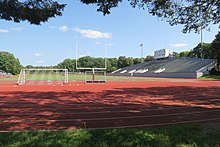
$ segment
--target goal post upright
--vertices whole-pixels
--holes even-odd
[[[25,70],[23,69],[21,69],[18,80],[17,79],[17,84],[20,85],[21,84],[25,84]]]
[[[68,69],[65,69],[65,73],[63,74],[65,74],[65,78],[64,83],[68,83],[68,79],[69,81],[68,76]]]

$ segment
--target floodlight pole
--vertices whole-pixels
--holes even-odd
[[[200,43],[201,51],[201,58],[203,58],[203,50],[202,46],[203,42],[203,36],[202,25],[201,28],[201,45]]]
[[[76,49],[76,69],[78,69],[77,62],[78,58],[77,53],[78,55],[78,45],[76,41],[76,47],[75,45]]]
[[[202,46],[203,42],[203,24],[202,26],[203,22],[202,24],[203,17],[202,16],[202,12],[200,10],[201,23],[200,21],[201,28],[200,33],[201,31],[201,41],[200,45],[201,51],[201,57],[203,60],[203,50]]]
[[[107,59],[106,54],[107,56],[107,44],[105,44],[105,69],[107,69]]]
[[[143,64],[143,43],[140,44],[141,50],[141,61]]]

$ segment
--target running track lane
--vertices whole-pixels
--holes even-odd
[[[82,84],[78,86],[74,85],[69,85],[61,86],[57,85],[53,87],[49,86],[25,86],[17,87],[13,86],[4,90],[0,89],[0,131],[39,130],[55,130],[72,129],[85,128],[89,129],[116,128],[147,127],[164,126],[174,124],[197,123],[204,123],[211,122],[220,123],[220,100],[219,96],[220,88],[220,82],[204,82],[202,83],[197,81],[192,83],[170,82],[149,82],[145,83],[141,82],[129,83],[118,83],[86,85]]]

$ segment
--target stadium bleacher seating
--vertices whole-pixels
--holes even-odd
[[[6,77],[11,76],[11,74],[4,71],[0,69],[0,77],[3,77],[8,76]]]
[[[154,60],[138,64],[131,66],[125,67],[113,72],[112,75],[125,76],[154,76],[159,77],[160,75],[166,77],[175,77],[175,73],[178,77],[184,77],[184,75],[188,78],[197,78],[199,77],[195,76],[198,72],[203,73],[207,72],[207,70],[209,70],[214,67],[215,63],[216,62],[212,59],[191,58],[186,57],[174,58],[176,57],[171,57],[167,58],[158,60],[154,59]]]

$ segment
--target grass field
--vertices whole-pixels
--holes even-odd
[[[104,80],[104,79],[108,81],[139,81],[137,82],[146,81],[160,81],[160,78],[146,77],[134,77],[116,76],[108,76],[104,77],[104,76],[97,75],[96,77],[95,75],[95,79],[100,79]],[[48,74],[44,75],[39,74],[32,76],[34,75],[28,76],[27,75],[26,80],[44,80],[46,81],[51,80],[49,81],[63,80],[64,78],[64,76],[58,76],[55,74]],[[69,74],[68,77],[69,81],[84,81],[85,79],[85,75],[83,74]],[[11,77],[2,77],[0,78],[0,82],[7,81],[16,81],[16,83],[18,79],[18,75]],[[169,79],[163,78],[163,80],[171,81],[175,81],[175,79],[167,78]],[[181,79],[181,81],[187,80],[188,79]],[[180,79],[176,79],[177,82]],[[90,78],[87,79],[91,79],[91,76]]]
[[[206,80],[220,80],[220,76],[212,75],[207,75],[209,76],[204,76],[199,79]]]
[[[146,77],[135,77],[113,76],[109,76],[103,77],[105,76],[96,75],[96,79],[106,79],[108,81],[160,81],[160,78]],[[61,80],[59,79],[63,80],[64,78],[65,77],[60,75],[54,74],[48,74],[44,75],[40,74],[34,74],[36,75],[27,76],[27,80],[48,80],[52,81]],[[85,79],[85,75],[83,74],[69,74],[68,79],[69,77],[69,81],[84,81]],[[0,80],[1,84],[4,81],[17,81],[18,79],[18,75],[11,77],[1,77]],[[200,80],[220,80],[220,76],[204,76],[200,78],[198,79]],[[175,81],[175,79],[167,78],[169,79],[163,78],[163,80],[174,81]],[[180,79],[176,79],[177,82]],[[181,81],[184,81],[184,79],[181,79]],[[185,79],[186,81],[188,80],[186,79]],[[90,78],[91,80],[91,77]]]
[[[51,146],[58,147],[79,147],[77,146],[86,147],[115,147],[119,146],[134,147],[138,146],[141,147],[170,147],[174,146],[179,147],[220,147],[220,126],[216,126],[215,124],[210,124],[205,126],[201,125],[186,125],[172,126],[160,128],[148,129],[117,129],[95,130],[86,130],[66,131],[50,132],[46,131],[28,132],[18,132],[0,133],[0,146],[5,147],[28,147],[32,146],[41,147],[47,147]],[[213,128],[214,125],[215,131]]]

